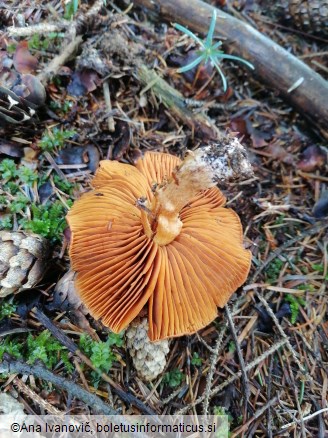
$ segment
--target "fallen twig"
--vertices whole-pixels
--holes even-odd
[[[136,77],[150,90],[154,92],[154,93],[167,108],[194,131],[199,133],[199,131],[208,137],[213,139],[219,137],[219,131],[206,115],[202,113],[193,113],[188,107],[182,94],[170,85],[153,70],[147,68],[144,64],[139,64],[136,70]]]
[[[81,16],[78,15],[76,19],[68,24],[65,36],[68,43],[64,47],[61,53],[58,54],[44,69],[38,76],[38,79],[45,84],[52,76],[56,75],[59,69],[69,60],[74,56],[80,44],[82,43],[83,39],[82,35],[79,35],[82,31],[85,24],[94,16],[96,16],[104,5],[103,0],[96,0],[86,13]],[[35,26],[31,29],[37,32],[42,28],[40,24],[39,28]],[[54,26],[60,27],[63,23],[56,23]]]
[[[105,81],[103,84],[104,100],[105,98],[106,107],[109,114],[108,117],[108,128],[110,132],[114,132],[115,130],[115,122],[113,116],[110,114],[112,110],[111,100],[109,86],[108,81]]]
[[[227,304],[225,307],[225,311],[227,316],[229,327],[233,337],[239,361],[242,374],[241,376],[242,378],[242,383],[244,391],[244,398],[245,406],[247,406],[247,404],[249,397],[250,393],[248,377],[245,368],[245,364],[243,356],[240,347],[237,334],[235,328],[231,313],[229,308]]]
[[[33,401],[33,402],[37,404],[47,411],[49,414],[54,415],[64,415],[65,413],[59,410],[50,403],[43,399],[40,395],[36,393],[29,387],[20,379],[17,376],[13,381],[13,383],[18,389],[20,391]]]
[[[270,409],[277,402],[279,398],[278,396],[277,396],[268,401],[262,408],[258,409],[250,419],[231,434],[231,438],[234,438],[238,436],[243,432],[245,432],[250,424],[258,418],[262,416],[265,411]]]
[[[204,398],[203,409],[203,414],[206,415],[208,414],[209,401],[211,386],[213,378],[214,373],[216,368],[216,365],[220,351],[221,351],[223,338],[226,332],[227,328],[227,323],[225,323],[220,332],[215,346],[213,350],[212,355],[210,362],[210,369],[207,375],[206,381],[206,385]]]
[[[29,37],[37,34],[41,34],[41,35],[54,32],[59,32],[66,29],[71,24],[67,21],[65,22],[63,21],[55,24],[42,23],[26,27],[21,27],[11,26],[7,28],[8,34],[13,37]]]
[[[51,383],[61,389],[66,391],[70,396],[81,400],[93,409],[94,412],[105,415],[117,415],[116,411],[104,402],[97,396],[85,390],[78,385],[71,381],[67,380],[62,377],[58,376],[39,365],[30,365],[18,360],[14,360],[6,353],[4,353],[3,360],[0,364],[0,373],[11,373],[9,374],[19,373],[33,375]]]
[[[302,422],[308,421],[309,420],[317,416],[317,415],[321,415],[323,413],[328,412],[328,408],[324,408],[312,414],[302,418]],[[296,420],[294,421],[289,423],[282,426],[280,430],[284,430],[292,426],[295,426],[296,424],[301,422],[301,420]]]
[[[288,336],[286,334],[280,324],[278,320],[268,303],[262,295],[256,292],[256,294],[258,298],[264,306],[266,310],[274,322],[278,330],[282,337],[286,340],[286,344],[294,359],[295,363],[296,363],[303,374],[308,376],[309,379],[311,379],[310,377],[301,363],[298,357],[296,352],[290,343]]]
[[[248,24],[241,21],[218,9],[217,11],[216,33],[225,39],[224,44],[235,55],[240,56],[253,64],[255,68],[255,74],[265,83],[278,90],[283,97],[299,111],[312,120],[314,124],[326,129],[328,117],[328,86],[326,81],[317,73],[299,59]],[[168,20],[173,21],[188,27],[194,32],[206,34],[213,12],[214,7],[200,0],[159,0],[155,2],[151,0],[134,0],[135,5],[143,6],[157,13]],[[303,78],[301,85],[289,93],[288,91]]]
[[[270,358],[269,366],[269,370],[267,388],[267,400],[271,400],[272,377],[274,358],[272,355]],[[273,434],[272,431],[272,423],[271,406],[269,406],[267,413],[267,424],[268,434],[268,438],[272,438]]]
[[[72,57],[83,40],[82,36],[77,36],[73,41],[66,46],[63,51],[52,60],[38,76],[38,78],[42,83],[46,83],[48,79],[55,75],[62,66]]]
[[[289,240],[282,245],[271,254],[256,271],[253,276],[249,281],[249,283],[254,283],[262,272],[274,259],[282,254],[287,248],[291,246],[295,243],[301,240],[305,237],[310,236],[325,230],[328,226],[328,224],[319,223],[312,228],[306,230],[299,235]]]
[[[286,344],[286,339],[282,339],[276,343],[264,353],[254,360],[245,366],[246,373],[259,364],[268,357],[284,345]],[[209,394],[209,398],[211,398],[220,392],[226,387],[241,377],[242,373],[240,370],[236,374],[227,379],[221,384],[214,388]],[[176,412],[176,415],[183,415],[187,413],[191,408],[203,402],[205,398],[205,394],[197,399],[192,403]]]

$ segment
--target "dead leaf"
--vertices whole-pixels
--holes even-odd
[[[314,206],[313,210],[313,214],[315,218],[319,219],[323,219],[324,217],[328,216],[328,190],[324,190],[326,191],[323,191],[319,199]]]
[[[290,165],[294,164],[294,156],[287,151],[285,147],[283,147],[279,141],[276,141],[268,146],[265,150],[266,152],[270,154],[271,158],[285,163]]]
[[[24,155],[24,148],[18,143],[3,139],[1,140],[0,141],[0,153],[3,154],[7,155],[11,157],[23,157]]]
[[[72,76],[72,80],[68,86],[67,90],[70,95],[78,97],[88,93],[95,90],[101,82],[100,78],[96,72],[92,70],[82,70],[75,72]]]
[[[60,150],[55,160],[56,164],[61,165],[66,165],[69,172],[73,170],[79,170],[77,165],[81,165],[81,168],[86,168],[93,172],[97,170],[99,165],[100,155],[98,149],[93,145],[89,145],[85,146],[78,146],[68,147]],[[69,165],[73,165],[70,169]]]
[[[239,117],[231,119],[230,125],[230,129],[235,132],[238,132],[239,136],[238,137],[247,135],[248,137],[248,131],[247,126],[246,119],[241,117]]]
[[[320,146],[316,145],[311,145],[304,150],[301,156],[300,160],[297,164],[297,168],[305,172],[311,172],[324,166],[327,162],[327,154]]]
[[[112,158],[119,161],[128,150],[130,146],[131,139],[131,135],[129,125],[125,122],[118,120],[116,124],[116,128],[115,133],[117,132],[119,136],[118,140],[117,140],[113,143],[115,143],[113,150]]]
[[[38,78],[33,75],[29,74],[24,74],[26,75],[22,75],[20,83],[14,86],[12,90],[16,95],[25,99],[29,104],[33,104],[38,107],[44,105],[46,98],[46,92],[44,87]]]
[[[37,58],[33,56],[30,52],[28,48],[28,41],[22,41],[17,45],[16,50],[13,57],[14,66],[17,71],[22,74],[29,73],[33,73],[36,71],[38,64]]]
[[[51,305],[51,308],[63,310],[79,310],[86,314],[88,313],[79,296],[77,295],[74,283],[75,281],[76,273],[71,270],[64,274],[64,276],[60,279],[56,285],[53,296],[53,301]]]

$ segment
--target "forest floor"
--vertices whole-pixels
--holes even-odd
[[[11,1],[0,2],[0,86],[9,88],[21,74],[36,75],[45,86],[47,97],[30,121],[13,123],[7,115],[0,127],[0,226],[6,230],[25,230],[40,234],[50,241],[52,252],[50,267],[42,280],[35,288],[0,299],[0,358],[8,362],[29,364],[31,371],[0,375],[1,391],[17,397],[29,413],[85,413],[89,409],[81,398],[68,396],[64,386],[53,385],[42,378],[37,365],[86,389],[123,414],[145,413],[170,414],[217,413],[228,414],[231,436],[267,436],[324,437],[328,426],[328,360],[327,285],[328,273],[327,236],[328,172],[326,136],[322,128],[299,113],[272,88],[258,80],[257,74],[240,63],[226,60],[220,64],[228,82],[227,92],[223,91],[221,76],[209,65],[201,65],[185,73],[176,72],[194,59],[197,44],[158,15],[136,6],[124,9],[123,2],[95,2],[94,11],[88,2]],[[222,132],[234,133],[247,149],[254,171],[254,178],[222,187],[229,206],[239,214],[243,225],[245,247],[252,251],[252,267],[247,281],[233,296],[229,304],[230,323],[225,310],[219,309],[217,319],[197,334],[174,339],[171,343],[166,368],[156,381],[146,383],[139,378],[126,351],[123,337],[114,335],[70,296],[72,289],[71,276],[58,284],[70,267],[66,213],[74,201],[91,188],[92,176],[103,158],[134,164],[146,150],[167,152],[182,157],[189,150],[211,141],[209,132],[193,120],[202,116]],[[328,74],[328,37],[284,25],[272,12],[262,10],[255,1],[215,2],[217,6],[254,26],[326,78]],[[183,107],[180,113],[170,107],[153,80],[142,78],[139,71],[142,64],[176,90]],[[60,337],[64,332],[84,354],[78,356],[67,340]],[[29,34],[25,25],[42,27]],[[24,31],[13,32],[12,25]],[[226,53],[230,46],[223,44]]]

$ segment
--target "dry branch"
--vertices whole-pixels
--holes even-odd
[[[302,373],[307,376],[310,380],[311,378],[306,371],[304,367],[301,363],[297,355],[297,353],[292,346],[290,342],[288,337],[281,326],[276,316],[269,305],[269,304],[262,295],[256,292],[256,294],[258,298],[264,306],[266,310],[270,316],[273,320],[278,330],[281,335],[286,341],[287,346],[294,359]]]
[[[231,49],[232,54],[240,56],[253,64],[255,68],[255,73],[262,82],[277,90],[286,100],[300,112],[312,120],[314,124],[326,129],[328,125],[328,83],[317,73],[300,60],[251,26],[218,9],[217,13],[216,34],[226,39],[224,43],[225,47]],[[161,17],[188,27],[193,31],[206,35],[212,15],[213,7],[200,0],[159,0],[155,2],[151,0],[135,0],[133,4],[145,7],[161,15]],[[301,83],[298,87],[293,89],[296,83]]]
[[[213,351],[210,363],[210,367],[209,371],[207,375],[206,382],[205,396],[203,406],[203,413],[204,415],[208,415],[209,402],[209,397],[211,389],[211,386],[219,355],[221,351],[223,338],[227,330],[227,321],[221,330],[219,334],[215,347]]]
[[[258,365],[264,360],[279,349],[286,344],[286,339],[282,339],[271,346],[267,351],[245,366],[245,371],[247,372]],[[222,383],[214,388],[209,394],[209,398],[211,398],[220,392],[225,388],[238,379],[242,376],[242,372],[238,370],[238,372],[227,379]],[[203,395],[197,399],[192,403],[176,412],[176,415],[186,415],[189,410],[195,406],[201,403],[205,400],[205,395]]]
[[[193,130],[210,138],[217,138],[219,135],[219,131],[207,117],[202,113],[194,114],[188,107],[181,93],[171,86],[153,70],[140,63],[137,63],[136,76],[138,80],[154,93],[171,112]]]
[[[241,349],[239,343],[231,312],[228,305],[226,305],[225,310],[230,330],[233,337],[240,365],[242,382],[244,394],[244,401],[246,408],[247,406],[248,400],[250,395],[249,382],[249,381],[246,370],[245,369],[245,364]]]
[[[65,379],[47,370],[43,367],[39,365],[29,365],[21,361],[12,359],[6,352],[4,355],[4,359],[0,364],[0,373],[7,373],[14,374],[18,373],[32,375],[51,383],[59,388],[68,392],[71,396],[81,400],[93,409],[94,412],[106,415],[115,415],[118,413],[97,396],[85,390],[73,382]]]
[[[37,404],[42,408],[46,410],[50,415],[60,415],[64,414],[63,412],[59,410],[54,406],[46,400],[45,400],[28,386],[24,383],[22,379],[17,378],[16,376],[13,382],[13,383],[19,391],[26,395],[29,398],[36,404]]]
[[[232,433],[231,438],[237,438],[241,433],[246,431],[249,430],[249,427],[253,421],[254,421],[263,415],[264,412],[268,410],[273,406],[279,401],[279,397],[275,395],[275,397],[269,400],[262,408],[258,409],[250,419],[236,430]]]
[[[30,37],[37,34],[42,35],[49,33],[55,32],[59,32],[66,29],[69,25],[69,22],[61,22],[56,24],[42,23],[26,27],[20,27],[12,26],[7,28],[8,34],[12,37]]]
[[[72,57],[73,57],[77,49],[82,42],[83,39],[82,36],[77,36],[72,42],[68,44],[60,54],[54,58],[38,76],[39,80],[43,83],[46,83],[48,79],[57,74],[58,70]]]

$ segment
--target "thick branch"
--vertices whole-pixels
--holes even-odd
[[[0,364],[0,372],[12,374],[20,373],[22,374],[33,375],[46,381],[51,383],[59,388],[68,392],[73,397],[75,397],[81,400],[93,409],[93,411],[99,414],[110,415],[115,415],[118,413],[107,404],[102,401],[99,397],[85,390],[73,382],[65,379],[47,370],[43,367],[39,365],[30,365],[18,360],[14,360],[7,355],[5,358]]]
[[[328,128],[328,84],[323,78],[300,60],[249,25],[219,10],[217,14],[216,34],[225,38],[225,47],[230,49],[235,54],[251,62],[255,68],[255,73],[261,81],[278,90],[283,97],[300,112],[322,128]],[[200,0],[159,0],[155,2],[151,0],[134,0],[135,5],[144,6],[160,14],[163,18],[187,26],[193,31],[202,34],[206,34],[212,17],[213,7]],[[300,85],[293,89],[298,84]]]

